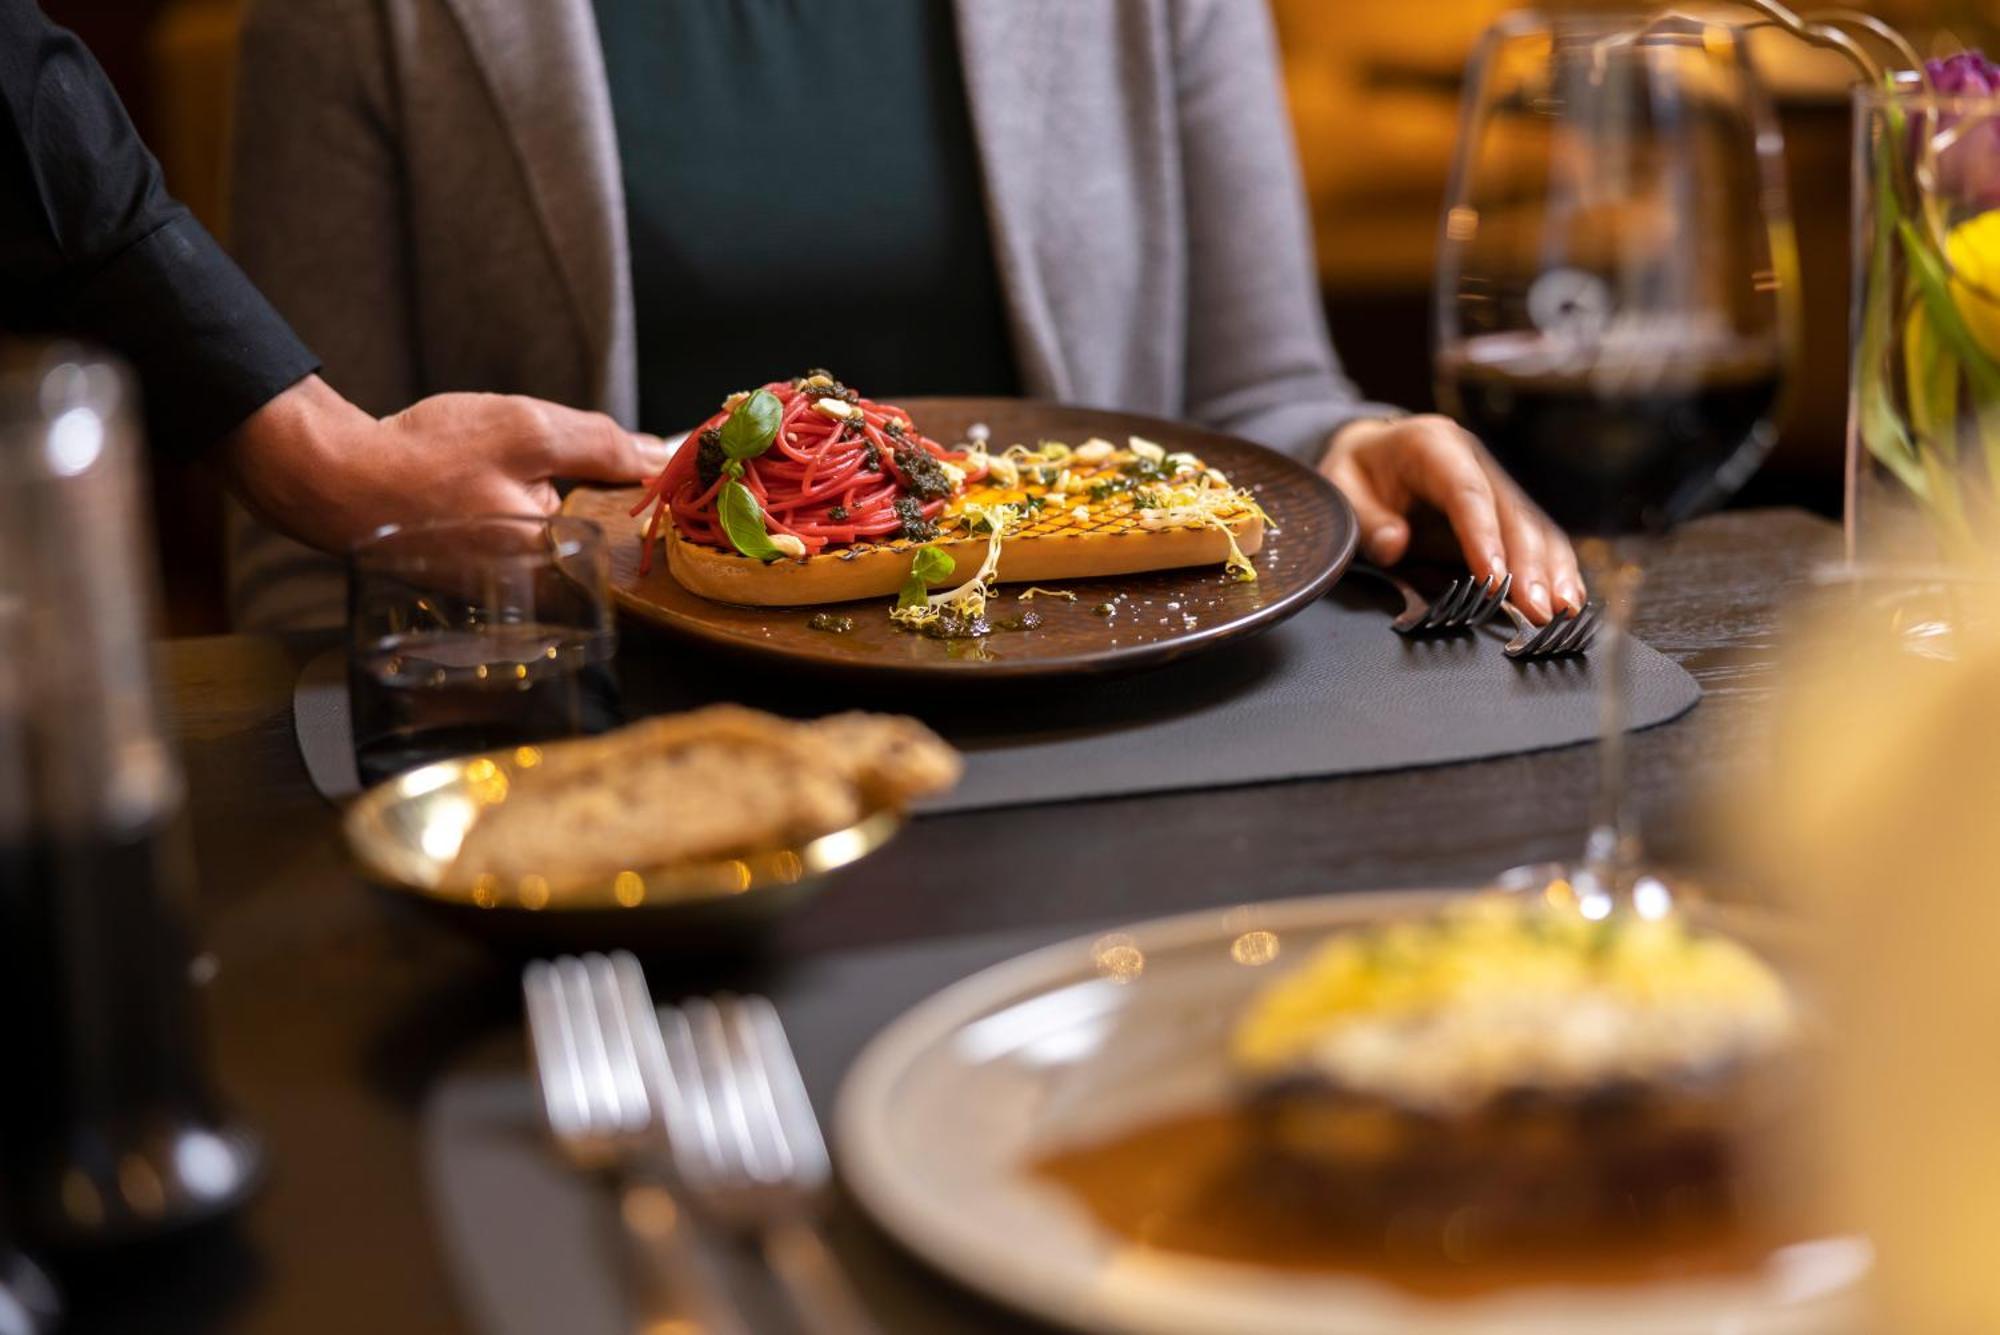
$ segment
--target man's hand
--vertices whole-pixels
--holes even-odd
[[[1448,519],[1470,570],[1480,575],[1514,574],[1513,601],[1538,622],[1548,621],[1557,604],[1580,610],[1586,599],[1576,557],[1568,538],[1521,491],[1474,437],[1443,416],[1423,415],[1388,421],[1357,421],[1334,433],[1319,470],[1338,486],[1352,504],[1360,522],[1362,549],[1370,560],[1385,567],[1403,558],[1410,540],[1409,514],[1419,503],[1433,507]]]
[[[665,465],[665,449],[652,437],[634,436],[607,417],[524,397],[468,393],[441,394],[379,421],[349,403],[318,377],[312,375],[265,405],[225,441],[221,454],[236,492],[266,522],[313,546],[338,554],[383,524],[474,514],[548,514],[558,507],[555,478],[627,484],[649,478]]]

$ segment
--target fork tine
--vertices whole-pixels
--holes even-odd
[[[1425,623],[1427,629],[1450,629],[1456,625],[1465,601],[1475,591],[1476,583],[1469,578],[1462,580],[1454,579],[1437,600],[1433,602],[1431,612]]]
[[[536,960],[524,967],[523,984],[531,1041],[546,1118],[557,1138],[567,1138],[580,1128],[584,1114],[581,1070],[559,993],[555,972],[549,962]]]
[[[768,1180],[765,1175],[766,1162],[753,1129],[727,1033],[718,1006],[707,998],[693,998],[682,1005],[688,1016],[718,1138],[725,1173],[749,1177],[761,1181]]]
[[[1600,604],[1586,603],[1585,607],[1570,614],[1565,623],[1564,633],[1544,653],[1548,656],[1581,654],[1595,638],[1600,625],[1602,608]]]
[[[651,1105],[659,1110],[670,1129],[680,1101],[673,1070],[668,1060],[658,1012],[654,1006],[642,967],[630,952],[620,950],[610,957],[629,1027],[630,1036],[642,1088]]]
[[[1468,591],[1455,613],[1454,629],[1474,625],[1498,581],[1490,576],[1483,579],[1468,578]]]
[[[1581,652],[1588,648],[1596,639],[1602,628],[1605,606],[1602,602],[1587,603],[1583,615],[1586,622],[1571,645],[1572,652]]]
[[[786,1128],[774,1096],[767,1057],[741,1000],[734,997],[723,997],[720,1003],[721,1018],[728,1033],[747,1121],[752,1131],[751,1142],[757,1145],[773,1182],[791,1178],[796,1165],[787,1137]]]
[[[619,1132],[629,1134],[643,1130],[649,1119],[649,1109],[633,1035],[632,1021],[625,1003],[625,990],[616,961],[601,954],[584,956],[585,969],[590,983],[593,1006],[600,1022],[607,1063],[607,1089],[614,1106],[614,1125]]]
[[[1491,619],[1511,592],[1513,577],[1511,572],[1496,579],[1489,577],[1484,586],[1484,595],[1474,607],[1467,619],[1467,624],[1476,629]]]
[[[555,962],[557,990],[577,1064],[582,1115],[587,1124],[595,1126],[615,1125],[618,1115],[602,1025],[596,1011],[586,968],[582,960],[566,955]]]
[[[1525,657],[1544,657],[1554,652],[1553,646],[1567,633],[1572,621],[1573,613],[1551,618],[1530,641],[1524,652]]]
[[[825,1143],[793,1051],[775,1007],[763,996],[750,996],[741,1002],[744,1022],[755,1043],[779,1127],[795,1167],[795,1174],[813,1188],[822,1185],[830,1175],[830,1163]]]
[[[1450,610],[1450,618],[1444,625],[1444,629],[1458,629],[1467,624],[1469,616],[1483,598],[1485,590],[1484,582],[1469,575],[1462,582],[1462,587]]]
[[[755,1039],[739,1017],[740,999],[730,993],[717,997],[717,1032],[722,1041],[735,1096],[742,1113],[748,1151],[747,1166],[758,1181],[779,1182],[789,1177],[792,1164],[769,1092],[768,1079],[757,1050]]]
[[[1559,651],[1565,654],[1580,654],[1595,635],[1598,623],[1598,609],[1588,602],[1585,607],[1579,610],[1572,619],[1570,631],[1564,638]]]
[[[1587,604],[1579,614],[1577,628],[1566,644],[1566,651],[1572,653],[1582,653],[1595,639],[1601,627],[1602,615],[1602,604]]]
[[[1568,655],[1574,651],[1574,646],[1579,632],[1584,625],[1581,612],[1572,612],[1561,620],[1560,628],[1543,651],[1544,656],[1552,657]]]
[[[1449,604],[1455,598],[1459,584],[1454,580],[1431,602],[1417,626],[1418,631],[1429,631],[1440,627],[1442,619]]]
[[[657,1013],[662,1040],[661,1054],[669,1076],[663,1088],[670,1149],[681,1175],[693,1182],[713,1181],[723,1174],[723,1152],[720,1133],[696,1050],[692,1027],[684,1008],[666,1007]]]

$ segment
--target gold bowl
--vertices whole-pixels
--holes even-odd
[[[512,774],[540,759],[533,747],[436,762],[397,776],[366,791],[349,807],[342,822],[349,847],[363,874],[384,889],[481,935],[538,946],[631,946],[655,949],[704,944],[752,933],[817,891],[826,876],[865,857],[889,841],[904,821],[900,809],[876,809],[855,823],[791,847],[751,852],[735,858],[654,868],[632,867],[608,877],[566,878],[558,868],[506,884],[488,876],[467,882],[450,877],[451,866],[467,833],[484,813],[506,801]]]

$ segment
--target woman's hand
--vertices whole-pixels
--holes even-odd
[[[469,393],[441,394],[379,421],[357,408],[316,376],[303,380],[258,411],[225,442],[222,456],[235,491],[264,520],[306,543],[338,554],[383,524],[476,514],[550,514],[561,503],[553,481],[560,478],[616,483],[638,482],[657,474],[668,456],[659,440],[626,432],[608,417],[525,397]]]
[[[1363,553],[1378,565],[1389,566],[1402,558],[1411,542],[1410,511],[1422,503],[1447,517],[1470,570],[1481,575],[1514,574],[1513,601],[1539,623],[1549,619],[1558,605],[1580,610],[1586,595],[1569,538],[1533,504],[1475,438],[1446,417],[1425,414],[1401,419],[1356,421],[1334,433],[1319,469],[1342,490],[1358,515]]]

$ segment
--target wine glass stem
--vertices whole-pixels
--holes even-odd
[[[1596,888],[1621,902],[1630,890],[1639,856],[1639,836],[1629,814],[1626,762],[1628,744],[1630,635],[1636,601],[1643,579],[1643,553],[1636,543],[1591,539],[1581,544],[1583,560],[1593,575],[1594,592],[1605,601],[1605,623],[1594,660],[1600,679],[1600,738],[1598,787],[1582,870]]]

